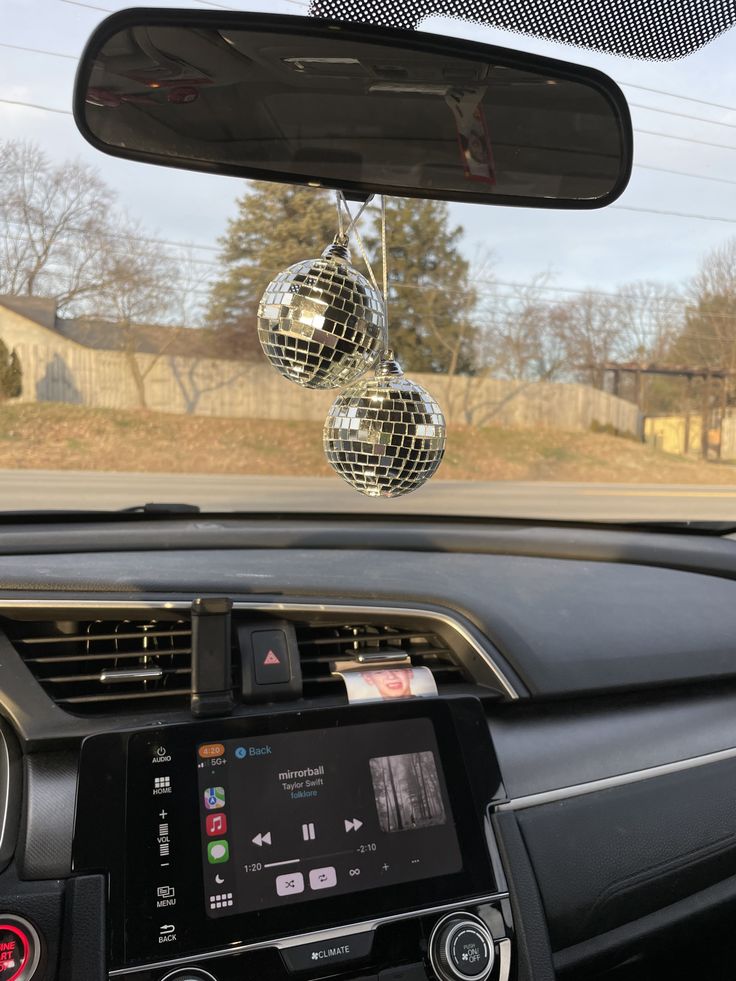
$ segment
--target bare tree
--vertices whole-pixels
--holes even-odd
[[[682,299],[670,286],[651,281],[637,281],[619,288],[614,302],[616,314],[619,324],[619,355],[625,360],[648,361],[662,361],[666,359],[674,341],[682,329],[683,314]]]
[[[6,141],[0,144],[0,292],[17,295],[39,295],[53,298],[62,312],[71,312],[92,296],[98,295],[105,282],[105,264],[99,261],[108,246],[109,216],[115,195],[89,166],[76,162],[53,165],[37,146],[31,143]]]
[[[604,380],[603,364],[616,358],[621,351],[622,331],[615,304],[610,297],[587,290],[575,298],[558,305],[556,314],[559,333],[565,352],[565,360],[568,367],[579,380],[602,389]]]
[[[129,223],[121,229],[121,238],[126,243],[120,251],[109,249],[105,253],[106,278],[98,299],[98,312],[116,322],[122,334],[122,349],[134,382],[140,407],[147,409],[146,380],[160,359],[167,353],[177,336],[173,329],[170,336],[158,343],[154,351],[141,355],[141,342],[146,327],[165,318],[170,299],[168,288],[176,279],[177,265],[171,256],[154,243],[147,240],[138,226]]]
[[[732,238],[722,246],[709,252],[704,258],[696,275],[689,285],[684,325],[681,333],[672,346],[673,357],[691,364],[708,365],[736,372],[736,238]]]
[[[550,279],[550,273],[540,273],[530,279],[528,283],[511,288],[492,292],[485,300],[482,313],[484,323],[481,359],[487,370],[496,377],[525,381],[550,380],[558,375],[564,367],[565,349],[561,341],[555,306],[546,299],[545,289]]]
[[[167,353],[177,336],[174,330],[150,351],[150,323],[183,324],[202,317],[200,296],[206,272],[186,249],[177,254],[152,240],[148,232],[115,207],[115,194],[89,166],[74,161],[53,165],[39,147],[30,143],[8,141],[0,144],[0,293],[51,297],[62,315],[104,318],[119,323],[122,346],[142,409],[147,406],[146,380],[162,356]],[[147,354],[140,354],[143,346],[149,346]]]
[[[550,278],[549,273],[541,273],[527,283],[508,289],[493,288],[486,292],[478,313],[480,325],[477,358],[478,367],[473,376],[465,378],[462,387],[462,410],[467,424],[482,425],[488,423],[531,386],[538,382],[559,379],[564,375],[567,352],[561,333],[557,306],[546,299],[545,290]],[[500,398],[489,398],[486,379],[505,379],[514,383]]]

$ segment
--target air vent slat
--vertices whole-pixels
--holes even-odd
[[[357,659],[362,653],[374,656],[382,651],[391,656],[402,653],[410,658],[413,667],[428,667],[439,685],[446,686],[466,681],[465,675],[453,652],[439,636],[432,631],[412,630],[406,626],[359,623],[340,626],[305,625],[296,629],[300,651],[305,695],[322,695],[332,686],[336,695],[344,691],[343,683],[330,673],[330,663],[339,660]]]
[[[372,641],[374,642],[382,638],[380,634],[364,632],[355,634],[351,633],[346,636],[338,638],[330,637],[318,637],[310,642],[318,646],[327,645],[355,643],[361,643],[367,641]],[[407,633],[393,632],[385,635],[385,639],[389,639],[394,641],[409,640],[423,635],[416,632]]]
[[[90,633],[43,637],[33,637],[17,638],[15,642],[29,645],[40,644],[44,645],[57,643],[111,641],[135,640],[140,641],[143,636],[149,639],[180,637],[191,636],[191,630],[175,630],[169,631],[154,630],[135,633]]]
[[[112,711],[116,703],[133,707],[136,700],[144,700],[147,706],[154,706],[158,698],[167,706],[173,706],[177,699],[184,705],[188,702],[190,687],[183,687],[191,673],[191,632],[189,623],[180,619],[126,619],[120,621],[100,620],[65,622],[48,621],[29,624],[8,624],[8,632],[28,667],[45,690],[59,705],[83,713]]]
[[[162,657],[169,657],[175,655],[186,655],[191,656],[191,647],[183,648],[167,648],[155,651],[151,649],[139,650],[131,652],[119,652],[100,654],[59,655],[46,657],[29,658],[24,659],[27,664],[38,664],[69,663],[75,661],[109,661],[113,656],[116,660],[125,659],[140,659],[153,656]]]
[[[191,674],[191,669],[187,667],[174,669],[144,669],[136,670],[136,677],[127,677],[133,675],[132,671],[116,671],[112,669],[91,674],[60,675],[43,678],[44,684],[65,684],[92,681],[105,683],[135,680],[158,680],[165,676]],[[141,672],[145,670],[153,672],[148,677],[144,677]]]
[[[74,696],[55,699],[60,704],[110,703],[108,702],[142,699],[184,697],[188,698],[190,694],[190,688],[182,688],[166,690],[140,691],[125,693],[114,693],[92,696]]]

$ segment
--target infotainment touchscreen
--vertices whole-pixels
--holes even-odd
[[[198,802],[206,913],[213,918],[333,896],[455,873],[463,866],[433,725],[427,718],[405,720],[198,743],[192,765],[198,766]]]
[[[343,924],[373,922],[492,893],[496,887],[488,846],[487,808],[492,801],[505,798],[482,704],[475,698],[407,699],[392,703],[256,712],[225,718],[90,736],[82,747],[73,856],[75,874],[106,872],[109,880],[109,947],[112,966],[170,961],[174,958],[329,929]]]

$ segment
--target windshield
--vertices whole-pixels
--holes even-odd
[[[414,493],[390,499],[363,496],[336,474],[323,446],[340,389],[304,388],[269,365],[280,357],[262,323],[294,278],[287,267],[319,257],[359,204],[338,213],[333,192],[145,165],[103,155],[82,140],[71,114],[74,74],[81,49],[97,22],[124,4],[51,0],[5,0],[0,80],[0,509],[119,509],[151,502],[183,502],[211,511],[330,511],[597,520],[736,520],[736,262],[734,36],[730,31],[686,59],[658,64],[606,55],[443,18],[426,20],[422,30],[533,52],[598,68],[622,86],[631,108],[636,143],[630,188],[610,207],[593,211],[558,211],[388,198],[385,217],[391,348],[407,377],[430,392],[428,426],[435,425],[437,404],[447,423],[446,451],[435,476]],[[380,293],[383,263],[380,202],[376,198],[364,208],[350,242],[352,266]],[[245,5],[234,1],[229,8],[307,15],[307,0]],[[472,159],[481,178],[490,165],[480,152]],[[365,301],[368,328],[377,307]],[[180,86],[168,99],[192,98]]]

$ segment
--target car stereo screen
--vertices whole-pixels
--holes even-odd
[[[432,725],[426,718],[229,740],[197,746],[197,760],[206,910],[213,918],[354,892],[458,872],[463,866]]]

